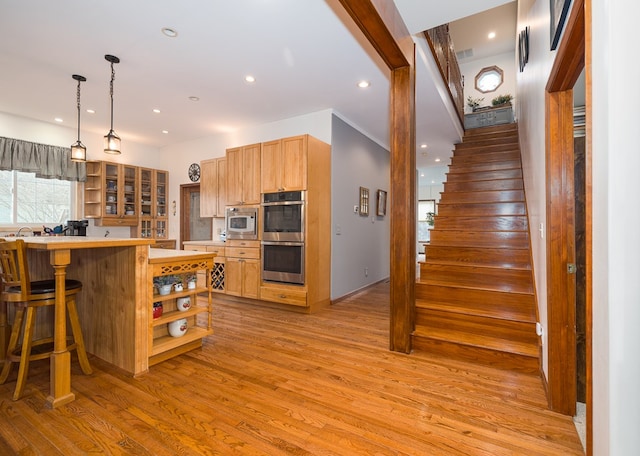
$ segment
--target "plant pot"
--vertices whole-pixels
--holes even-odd
[[[179,292],[183,291],[183,284],[181,283],[176,283],[174,286],[174,291]]]
[[[187,288],[190,289],[195,289],[197,284],[196,281],[189,281],[187,285]]]
[[[159,302],[154,302],[153,305],[153,318],[155,319],[160,317],[163,313],[163,307],[161,303]]]
[[[158,291],[160,295],[167,295],[171,293],[172,285],[170,284],[166,285],[162,285],[158,287]]]

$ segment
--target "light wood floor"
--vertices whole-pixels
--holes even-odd
[[[77,400],[57,410],[47,410],[44,405],[48,389],[48,363],[35,363],[22,401],[12,402],[13,382],[0,386],[0,454],[83,455],[87,454],[186,455],[238,454],[289,455],[560,455],[583,454],[571,418],[547,411],[540,378],[419,355],[405,355],[388,351],[388,284],[383,284],[341,302],[318,314],[308,315],[218,301],[215,313],[216,333],[207,339],[203,348],[152,367],[147,375],[131,379],[92,357],[93,375],[83,377],[74,356],[72,384]]]

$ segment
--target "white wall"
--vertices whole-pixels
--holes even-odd
[[[332,285],[331,298],[335,299],[383,279],[389,277],[390,263],[390,194],[387,195],[387,215],[383,217],[376,216],[376,191],[380,189],[389,192],[390,168],[389,152],[334,115],[332,133],[332,227],[331,239],[332,257]],[[369,217],[354,213],[354,206],[359,205],[359,187],[367,187],[370,191]]]
[[[640,65],[631,51],[635,38],[636,19],[640,10],[638,3],[627,0],[608,2],[592,0],[593,11],[592,36],[592,148],[593,280],[593,335],[593,455],[636,455],[640,444],[640,391],[637,386],[640,375],[640,310],[640,235],[638,229],[640,222],[637,200],[640,188],[636,170],[640,169],[635,120],[637,93],[632,89],[640,78]],[[540,223],[545,224],[545,133],[544,90],[555,55],[549,48],[549,2],[545,0],[519,0],[519,30],[530,25],[530,57],[524,72],[518,75],[518,113],[529,214],[532,234],[532,245],[541,320],[546,327],[547,310],[546,246],[536,230]],[[545,339],[544,356],[547,370]]]
[[[258,143],[285,137],[303,134],[309,134],[331,145],[331,110],[325,110],[292,118],[257,126],[226,134],[222,134],[173,145],[162,148],[158,168],[170,170],[169,200],[171,204],[176,201],[176,216],[170,209],[169,220],[169,233],[171,238],[179,239],[180,230],[180,184],[191,183],[187,171],[190,164],[206,159],[224,156],[227,148]],[[224,228],[224,219],[214,219],[213,228],[213,238],[217,239],[216,234],[217,228]]]
[[[465,81],[464,90],[465,112],[471,112],[470,108],[466,106],[466,101],[469,95],[473,98],[484,99],[480,104],[482,106],[491,106],[492,99],[500,95],[510,94],[515,97],[516,95],[516,73],[517,71],[514,52],[508,52],[502,54],[482,59],[475,60],[467,63],[460,63],[460,69]],[[495,91],[487,93],[478,92],[475,88],[475,76],[484,68],[496,65],[504,71],[504,82]],[[517,100],[511,101],[515,105]]]

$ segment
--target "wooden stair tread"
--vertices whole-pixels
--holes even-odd
[[[420,264],[429,265],[456,266],[475,267],[481,267],[491,269],[505,269],[514,270],[531,271],[531,268],[529,264],[516,264],[505,262],[501,264],[468,260],[470,261],[453,260],[431,259],[428,258]]]
[[[516,354],[538,359],[538,347],[532,344],[516,342],[511,340],[500,338],[476,334],[469,334],[465,332],[448,330],[439,328],[417,328],[414,332],[414,336],[425,337],[455,343],[461,345],[465,345],[489,349],[500,352],[504,352]]]
[[[447,230],[468,230],[488,232],[495,231],[528,231],[528,218],[524,215],[482,215],[466,216],[450,215],[446,216],[442,215],[438,215],[434,224],[434,229]]]

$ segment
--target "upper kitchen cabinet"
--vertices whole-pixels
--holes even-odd
[[[140,214],[138,226],[132,231],[132,235],[145,238],[166,239],[168,232],[167,221],[168,223],[167,206],[168,176],[168,171],[145,168],[139,168],[140,178]]]
[[[246,146],[229,149],[226,152],[227,179],[226,183],[227,193],[227,205],[239,205],[260,204],[260,178],[261,144],[254,144]]]
[[[98,226],[137,226],[139,216],[139,188],[138,184],[139,176],[139,171],[137,167],[128,165],[101,161],[90,161],[86,162],[87,170],[87,180],[84,187],[85,198],[84,207],[85,217],[95,219]]]
[[[261,189],[262,193],[268,193],[286,191],[306,190],[307,184],[307,159],[308,135],[302,135],[263,143],[262,145],[261,166]]]
[[[226,185],[227,162],[225,158],[217,158],[215,159],[205,160],[200,162],[201,173],[200,184],[200,217],[225,217],[226,195],[227,190]]]

